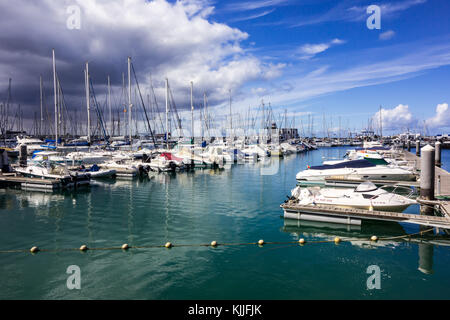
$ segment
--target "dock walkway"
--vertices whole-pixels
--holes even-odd
[[[435,166],[435,196],[450,196],[450,173],[443,169],[439,167]],[[421,158],[412,153],[405,150],[404,153],[405,160],[409,163],[414,166],[416,170],[420,170],[421,166]]]

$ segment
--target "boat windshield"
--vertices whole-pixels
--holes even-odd
[[[367,181],[360,184],[355,188],[355,192],[368,192],[373,191],[377,189],[376,185],[369,181]]]

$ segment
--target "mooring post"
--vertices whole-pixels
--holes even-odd
[[[424,200],[434,200],[435,178],[435,149],[430,145],[426,145],[421,151],[422,155],[421,160],[420,187],[420,197]],[[434,210],[433,206],[425,205],[421,205],[421,213],[426,215],[433,214]]]
[[[19,162],[20,166],[27,166],[27,146],[23,144],[21,146],[20,144],[19,155]]]
[[[433,272],[433,262],[434,246],[433,244],[425,243],[419,243],[418,246],[419,261],[419,265],[418,270],[425,274],[432,274]],[[423,226],[420,226],[420,230],[423,231],[427,228]]]
[[[439,167],[441,167],[441,142],[439,141],[438,140],[435,144],[435,165]]]
[[[411,148],[411,144],[409,139],[407,142],[407,151],[410,152]]]
[[[416,156],[420,157],[420,141],[418,140],[416,140]]]

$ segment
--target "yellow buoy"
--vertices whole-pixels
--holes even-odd
[[[121,248],[124,250],[128,250],[129,249],[129,245],[127,244],[123,244]]]
[[[264,243],[264,239],[263,241],[262,239],[258,241],[258,245],[262,246],[263,244],[264,246],[265,241]]]
[[[211,244],[212,247],[216,247],[218,245],[217,241],[212,241]]]
[[[80,247],[80,251],[87,251],[88,249],[89,248],[85,245],[83,245]]]
[[[165,245],[166,248],[171,248],[172,247],[172,243],[171,242],[167,242]]]
[[[304,244],[305,243],[305,239],[301,238],[300,240],[299,238],[299,244]]]
[[[371,237],[371,241],[376,242],[378,239],[378,237],[374,235],[374,236]]]
[[[341,242],[341,239],[339,237],[335,237],[334,242],[337,244]]]
[[[30,250],[31,253],[37,253],[39,250],[39,248],[35,246],[33,246]]]

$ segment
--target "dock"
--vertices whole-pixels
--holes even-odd
[[[52,191],[57,190],[62,188],[62,182],[57,179],[49,179],[31,178],[19,176],[14,173],[0,173],[0,186],[5,187],[12,187],[19,188],[23,190],[29,190]]]
[[[362,220],[372,220],[396,222],[400,222],[426,226],[444,229],[450,229],[450,214],[442,217],[414,214],[369,210],[353,208],[346,208],[329,205],[301,205],[291,200],[281,205],[281,207],[284,211],[284,218],[313,221],[327,222],[352,225],[361,225]]]

